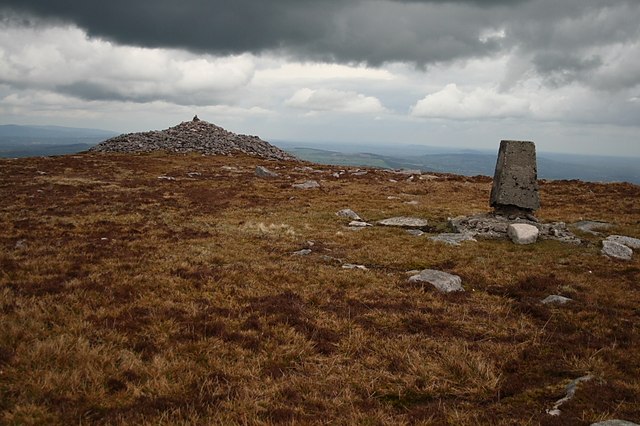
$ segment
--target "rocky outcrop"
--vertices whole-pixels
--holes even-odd
[[[215,125],[194,117],[194,120],[163,130],[124,134],[107,140],[91,148],[89,152],[110,152],[133,153],[161,151],[173,153],[201,153],[207,155],[229,155],[241,153],[268,159],[283,160],[294,160],[294,157],[256,136],[241,135],[233,133]]]

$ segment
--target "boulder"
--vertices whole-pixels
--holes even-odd
[[[602,248],[601,253],[606,256],[622,260],[631,260],[633,254],[633,250],[625,245],[615,241],[608,240],[604,240],[602,243],[603,247]]]
[[[640,239],[626,236],[614,235],[609,236],[605,240],[617,242],[624,245],[633,250],[640,249]]]
[[[572,301],[572,299],[563,296],[557,295],[550,295],[541,301],[542,304],[556,304],[563,305],[567,303]]]
[[[445,293],[464,291],[461,279],[459,276],[440,271],[429,269],[425,269],[419,273],[410,277],[408,281],[412,283],[425,282],[430,284],[439,291]]]
[[[539,231],[537,227],[533,225],[527,224],[518,223],[516,224],[510,224],[507,229],[507,234],[512,241],[516,244],[524,245],[528,244],[532,244],[536,242],[539,235]]]
[[[276,173],[262,166],[257,166],[255,170],[255,172],[256,176],[266,178],[270,178],[276,177],[280,176]]]
[[[347,208],[348,209],[343,209],[335,213],[339,217],[341,217],[351,219],[355,221],[361,221],[362,219],[357,213],[352,210]]]
[[[377,224],[383,226],[401,227],[408,228],[423,228],[428,226],[428,220],[424,219],[412,217],[394,217],[378,221]]]

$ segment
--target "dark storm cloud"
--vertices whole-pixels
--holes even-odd
[[[514,0],[232,0],[137,0],[114,0],[98,2],[83,0],[0,0],[0,8],[56,21],[71,22],[86,30],[90,36],[97,36],[123,44],[151,47],[169,47],[216,54],[275,51],[300,58],[344,62],[363,62],[375,65],[393,61],[408,62],[421,66],[467,58],[480,57],[516,50],[524,56],[529,56],[534,70],[556,85],[584,79],[585,73],[595,72],[603,65],[602,60],[589,50],[617,43],[637,42],[640,32],[637,23],[640,18],[640,4],[631,0]]]

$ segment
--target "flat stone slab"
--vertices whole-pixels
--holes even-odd
[[[530,211],[538,210],[540,206],[538,191],[535,143],[528,141],[521,141],[503,140],[500,145],[490,198],[490,205],[497,209],[504,207],[514,207]]]
[[[537,240],[539,235],[539,231],[537,227],[533,225],[529,224],[519,223],[514,224],[510,224],[507,229],[507,234],[513,243],[521,245],[526,245],[535,243]]]
[[[640,239],[626,236],[612,235],[608,237],[607,236],[606,240],[616,242],[626,246],[631,249],[635,250],[640,248]]]
[[[367,222],[354,220],[349,223],[348,226],[353,227],[371,227],[372,225],[368,223]]]
[[[615,419],[611,419],[613,420],[608,420],[595,423],[593,423],[589,426],[640,426],[636,423],[630,421]]]
[[[554,304],[563,305],[567,303],[572,301],[573,299],[558,295],[550,295],[541,301],[542,304]]]
[[[614,225],[607,222],[599,221],[583,220],[573,224],[574,227],[581,231],[595,235],[599,235],[600,233],[596,231],[606,230],[612,227]]]
[[[361,221],[362,219],[356,212],[352,210],[347,208],[348,209],[343,209],[336,212],[336,216],[351,219],[357,221]]]
[[[606,256],[622,260],[631,260],[633,254],[633,250],[625,245],[622,244],[615,241],[608,240],[604,240],[602,243],[603,246],[601,250],[601,253]]]
[[[440,271],[429,269],[425,269],[419,273],[410,277],[409,282],[413,283],[422,282],[426,282],[430,284],[439,291],[445,293],[464,291],[461,278],[459,276]]]
[[[346,263],[342,265],[342,268],[351,270],[353,269],[364,270],[368,270],[368,268],[367,267],[363,265]]]
[[[428,237],[430,240],[444,243],[449,245],[460,246],[462,242],[468,241],[477,242],[472,233],[442,233],[435,236]]]
[[[293,187],[297,189],[311,189],[318,188],[321,186],[320,185],[317,181],[313,180],[309,180],[311,181],[306,181],[302,183],[296,184],[292,184],[292,188]]]
[[[423,228],[428,226],[428,220],[424,219],[412,217],[394,217],[386,219],[377,222],[378,225],[385,226],[399,227],[410,228]]]

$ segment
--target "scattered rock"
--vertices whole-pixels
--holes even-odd
[[[595,235],[600,235],[600,232],[597,231],[609,229],[613,226],[611,223],[600,221],[583,220],[573,224],[574,227],[581,231]]]
[[[427,282],[441,292],[448,293],[453,292],[464,291],[464,290],[461,284],[462,282],[459,276],[440,271],[429,269],[425,269],[418,274],[410,277],[408,281],[413,283],[420,282]]]
[[[420,180],[435,180],[439,179],[439,177],[435,175],[427,174],[426,175],[422,175],[420,176]]]
[[[304,256],[308,255],[312,253],[312,250],[310,249],[301,249],[301,250],[293,252],[292,255],[303,256]]]
[[[572,301],[572,299],[563,296],[557,295],[550,295],[541,301],[542,304],[556,304],[563,305],[567,303]]]
[[[507,234],[512,241],[516,244],[524,245],[531,244],[535,243],[538,239],[539,231],[537,227],[533,225],[527,224],[510,224],[507,229]]]
[[[15,244],[14,248],[17,249],[25,249],[27,246],[27,240],[25,239],[19,239]]]
[[[601,253],[606,256],[622,260],[631,260],[633,254],[633,250],[625,245],[615,241],[609,240],[604,240],[602,243],[603,247],[602,248]]]
[[[354,171],[349,173],[352,175],[355,176],[362,176],[367,174],[369,172],[365,171]]]
[[[279,175],[263,166],[257,166],[255,170],[255,172],[256,176],[265,178],[269,178],[278,177]]]
[[[311,189],[318,188],[321,186],[320,185],[317,181],[313,180],[309,180],[302,183],[296,184],[292,184],[292,187],[299,189]]]
[[[562,398],[556,402],[552,408],[546,410],[547,414],[554,416],[559,416],[561,413],[560,406],[569,401],[574,397],[577,389],[578,384],[592,380],[594,376],[588,375],[574,380],[567,385],[565,389],[566,395]]]
[[[477,242],[472,233],[442,233],[435,236],[428,237],[430,240],[456,246],[460,246],[462,242],[467,241]]]
[[[333,174],[332,172],[332,176],[335,178],[340,178],[340,174],[338,172],[334,172]]]
[[[347,208],[348,209],[343,209],[335,213],[339,217],[341,217],[351,219],[355,221],[359,221],[363,219],[357,214],[357,213],[352,210]]]
[[[411,205],[419,205],[419,202],[415,200],[410,200],[412,201],[407,201],[402,204]]]
[[[195,121],[191,120],[165,130],[124,134],[107,140],[91,148],[89,152],[124,152],[128,153],[160,151],[175,153],[190,153],[195,152],[207,155],[229,155],[235,153],[242,153],[263,158],[282,160],[294,160],[296,158],[256,136],[235,134],[215,125],[202,120]]]
[[[640,426],[636,423],[630,422],[630,421],[615,419],[611,419],[613,420],[608,420],[595,423],[593,423],[589,426]]]
[[[566,243],[579,245],[582,241],[567,229],[566,224],[562,222],[546,223],[540,223],[524,218],[520,218],[510,219],[502,215],[493,213],[484,213],[471,216],[460,216],[449,220],[449,227],[454,231],[458,233],[472,233],[476,237],[491,239],[504,239],[508,238],[507,231],[509,225],[516,223],[522,223],[531,225],[537,227],[539,231],[539,238],[557,240]]]
[[[372,225],[366,222],[360,221],[351,221],[348,225],[348,226],[353,227],[371,227]]]
[[[422,172],[419,170],[413,169],[402,169],[400,170],[392,170],[391,172],[396,174],[405,175],[421,175]]]
[[[408,229],[406,232],[411,235],[414,236],[419,237],[425,234],[424,233],[424,232],[418,229]]]
[[[356,269],[363,270],[367,270],[369,269],[365,267],[367,266],[355,264],[346,263],[342,265],[343,270],[344,269]]]
[[[199,176],[201,176],[201,173],[199,172],[188,172],[187,175],[188,176],[192,178]]]
[[[631,249],[635,250],[640,248],[640,239],[626,236],[612,235],[608,237],[607,236],[606,240],[616,242],[626,246]]]
[[[386,219],[377,222],[378,225],[385,226],[399,227],[412,228],[424,228],[428,226],[428,220],[424,219],[412,217],[394,217]]]
[[[158,176],[158,179],[165,180],[174,181],[177,179],[174,177],[169,176],[161,175],[163,176]]]
[[[226,171],[236,172],[240,172],[240,171],[237,167],[231,166],[222,166],[221,168]]]

